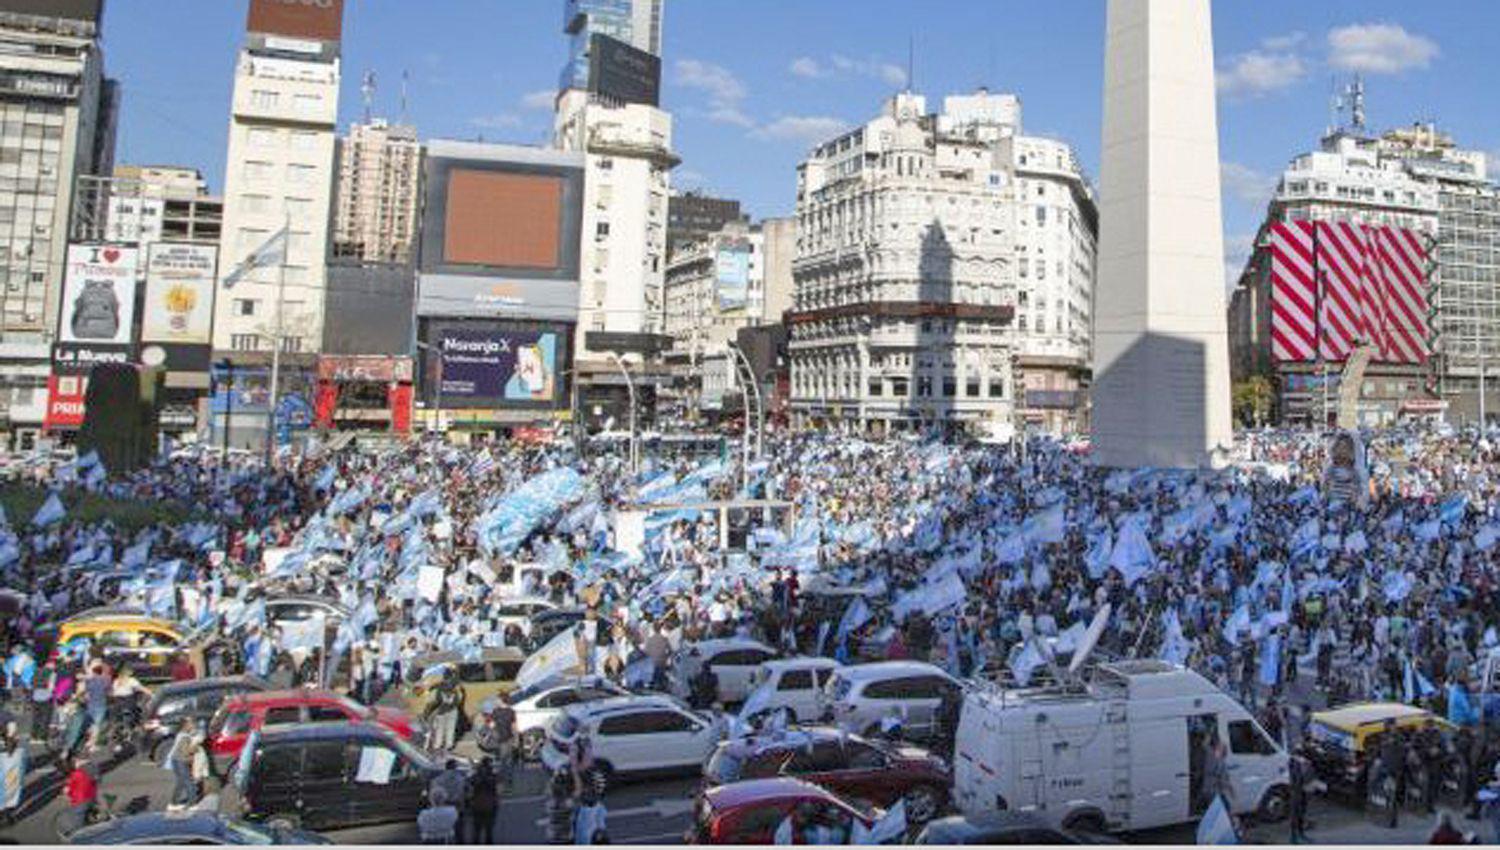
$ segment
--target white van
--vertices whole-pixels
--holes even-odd
[[[1004,810],[1032,812],[1063,828],[1097,832],[1145,829],[1193,821],[1203,814],[1204,757],[1215,736],[1225,742],[1234,813],[1254,812],[1271,821],[1286,817],[1289,796],[1288,757],[1244,708],[1197,673],[1156,659],[1098,664],[1088,682],[1021,690],[979,685],[966,692],[955,746],[954,802],[965,816]]]

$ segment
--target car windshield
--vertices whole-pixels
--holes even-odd
[[[369,718],[373,718],[378,715],[375,709],[361,704],[345,696],[339,697],[339,703],[345,710],[358,717]]]
[[[1351,733],[1340,730],[1321,722],[1316,721],[1309,725],[1309,734],[1314,740],[1344,749],[1353,749],[1354,737]]]

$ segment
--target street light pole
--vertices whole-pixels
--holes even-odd
[[[765,407],[759,378],[747,356],[734,340],[727,343],[729,349],[743,365],[756,402],[756,432],[754,444],[754,455],[758,460],[764,455]],[[747,435],[749,430],[749,418],[747,413],[745,426]]]
[[[635,386],[623,359],[616,351],[609,352],[625,379],[629,398],[630,416],[630,426],[629,461],[632,474],[639,472],[639,459],[637,437],[637,398]]]
[[[227,466],[232,420],[234,393],[234,377],[233,372],[234,364],[227,357],[221,362],[225,375],[225,401],[226,399],[224,429],[221,442],[222,447],[220,468]]]
[[[288,245],[284,244],[280,254],[275,311],[269,395],[269,403],[265,459],[267,470],[272,467],[276,444],[276,422],[279,399],[280,357],[285,338],[283,313],[287,263],[289,251]],[[288,244],[290,240],[290,213],[288,208],[285,215],[284,234]]]

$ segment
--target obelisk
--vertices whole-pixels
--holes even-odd
[[[1232,439],[1214,61],[1209,0],[1108,0],[1098,283],[1095,308],[1092,454],[1096,464],[1109,467],[1201,468],[1221,465]]]

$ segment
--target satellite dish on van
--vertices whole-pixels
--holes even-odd
[[[1076,674],[1087,660],[1094,650],[1106,627],[1112,610],[1111,605],[1106,603],[1096,614],[1074,652],[1068,668],[1069,674]]]

